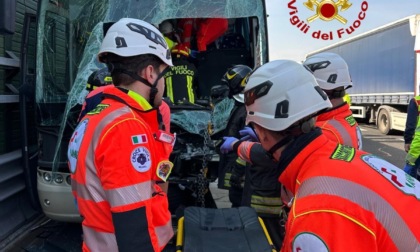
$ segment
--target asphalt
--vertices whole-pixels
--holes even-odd
[[[218,208],[229,208],[231,207],[231,203],[229,200],[228,195],[228,191],[223,189],[218,189],[217,186],[217,180],[214,182],[209,184],[211,185],[209,186],[214,199]]]

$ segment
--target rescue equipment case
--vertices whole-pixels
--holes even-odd
[[[228,208],[215,209],[195,207],[187,207],[184,212],[184,216],[179,219],[178,224],[178,232],[176,244],[177,252],[186,252],[199,251],[203,252],[212,251],[216,251],[220,252],[225,251],[234,252],[232,251],[251,252],[272,252],[276,251],[263,222],[257,215],[254,209],[250,207]]]

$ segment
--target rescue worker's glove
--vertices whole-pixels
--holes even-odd
[[[246,141],[259,142],[259,140],[255,132],[251,127],[247,126],[240,130],[239,133],[242,137],[240,140],[242,141]]]
[[[197,58],[199,53],[199,51],[195,50],[190,50],[190,57],[195,58]]]
[[[414,177],[416,172],[414,168],[414,165],[413,165],[406,163],[403,169],[404,171],[405,172],[410,175]]]
[[[221,145],[220,150],[222,154],[226,154],[232,151],[233,150],[233,146],[238,140],[237,138],[233,137],[223,137],[224,143]]]

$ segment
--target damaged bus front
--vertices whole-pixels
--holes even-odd
[[[170,21],[172,25],[177,26],[186,20],[225,19],[226,27],[218,37],[208,41],[203,49],[197,39],[197,35],[191,34],[191,49],[199,52],[193,61],[198,71],[200,100],[211,100],[211,91],[213,87],[221,84],[221,78],[228,68],[236,64],[244,64],[253,68],[268,61],[268,43],[265,4],[263,0],[229,0],[211,1],[195,0],[189,1],[147,0],[138,1],[134,0],[41,0],[39,4],[38,23],[36,85],[37,125],[39,140],[39,150],[37,188],[42,209],[49,218],[61,221],[80,221],[71,191],[71,182],[66,156],[69,139],[75,127],[81,105],[87,93],[85,88],[88,76],[94,71],[105,66],[95,60],[103,37],[103,23],[115,21],[127,17],[143,19],[157,26],[165,21]],[[215,134],[224,128],[230,112],[229,100],[220,103],[226,109],[209,115],[213,128],[210,134]],[[171,121],[176,124],[176,117]],[[210,157],[209,161],[218,159]],[[211,154],[217,156],[216,152]]]

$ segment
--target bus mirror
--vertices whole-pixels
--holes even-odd
[[[16,7],[16,0],[0,0],[0,35],[7,35],[14,34],[15,30]]]

